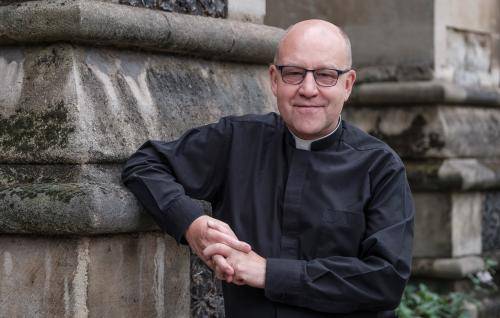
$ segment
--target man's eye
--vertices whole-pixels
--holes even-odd
[[[293,76],[300,76],[304,73],[302,71],[296,70],[289,70],[285,72],[286,75]]]
[[[333,78],[337,78],[337,73],[333,71],[320,71],[322,72],[317,72],[316,75],[318,77]]]

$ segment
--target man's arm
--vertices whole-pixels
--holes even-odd
[[[229,144],[231,139],[231,127],[227,119],[222,119],[219,123],[196,128],[189,131],[178,140],[171,142],[149,141],[142,145],[138,151],[129,158],[122,173],[122,179],[125,185],[132,191],[161,228],[181,243],[186,243],[185,239],[199,256],[202,256],[201,251],[210,243],[222,242],[240,250],[249,251],[250,247],[246,243],[238,241],[233,233],[224,222],[222,227],[228,229],[223,232],[208,229],[207,221],[221,222],[204,215],[202,206],[192,198],[210,201],[216,196],[225,179],[225,169]]]
[[[252,260],[259,259],[254,255],[246,255],[219,244],[207,247],[204,252],[206,257],[216,254],[224,255],[235,270],[235,280],[256,287],[264,287],[266,295],[270,300],[308,308],[319,311],[334,313],[347,313],[360,310],[379,311],[394,309],[398,305],[404,288],[410,274],[414,210],[411,195],[402,163],[391,164],[375,181],[374,194],[365,213],[367,226],[366,234],[361,244],[358,257],[333,256],[309,260],[300,260],[267,258],[264,268]],[[255,283],[264,281],[264,286]],[[262,269],[265,273],[262,280]],[[249,265],[255,268],[249,269]]]

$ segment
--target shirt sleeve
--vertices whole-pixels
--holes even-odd
[[[217,123],[189,130],[179,139],[172,142],[148,141],[140,147],[138,151],[129,158],[124,167],[122,174],[123,183],[131,190],[160,227],[180,243],[185,243],[184,234],[191,223],[204,213],[201,204],[194,199],[211,201],[216,195],[225,177],[224,171],[226,156],[231,136],[231,126],[228,122],[228,118],[223,118]]]
[[[398,161],[390,164],[373,180],[372,196],[365,210],[366,232],[360,245],[358,257],[333,256],[309,260],[298,260],[267,258],[265,294],[270,300],[330,313],[347,313],[360,310],[371,311],[391,310],[397,307],[410,274],[412,251],[414,208],[410,190],[402,163]]]

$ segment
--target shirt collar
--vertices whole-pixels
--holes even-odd
[[[333,144],[337,140],[340,138],[342,121],[340,114],[336,128],[332,132],[325,136],[312,140],[305,140],[295,136],[287,127],[288,135],[292,138],[288,138],[290,143],[296,148],[309,151],[313,150],[321,150],[326,148]]]

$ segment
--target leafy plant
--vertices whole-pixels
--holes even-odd
[[[477,298],[483,295],[498,291],[498,287],[493,278],[496,272],[497,262],[491,259],[485,259],[485,269],[477,273],[469,275],[468,277],[473,287],[470,293],[457,292],[441,295],[430,290],[425,284],[413,285],[408,285],[405,290],[400,304],[396,311],[400,318],[467,318],[469,316],[465,309],[465,302],[478,303]]]
[[[424,284],[419,284],[418,286],[408,285],[405,289],[401,303],[397,310],[397,313],[400,318],[466,318],[468,317],[463,304],[468,297],[465,293],[454,292],[446,295],[440,295],[432,291]]]

